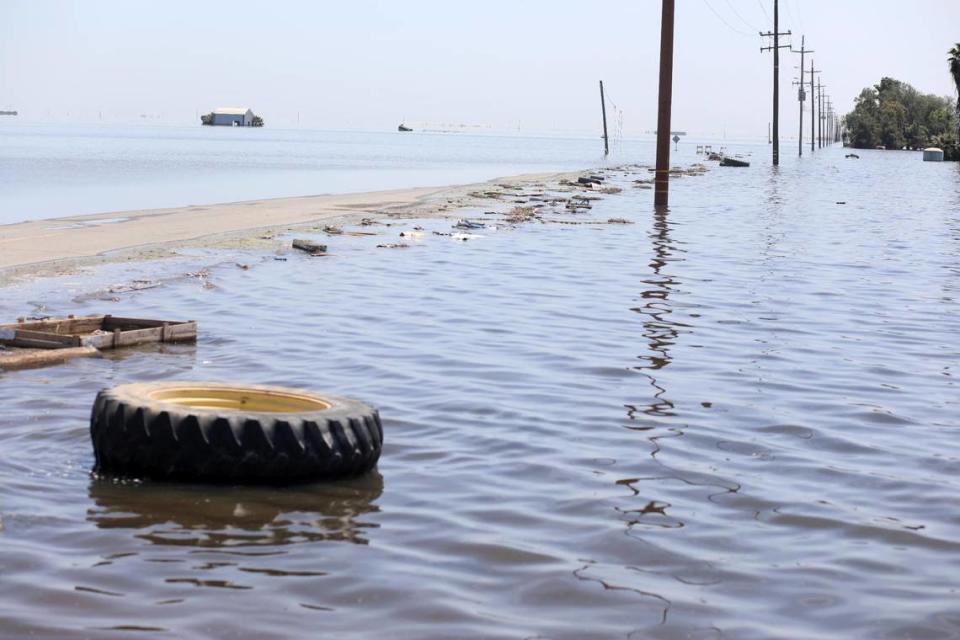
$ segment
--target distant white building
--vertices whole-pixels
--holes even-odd
[[[253,126],[254,113],[250,109],[230,107],[222,107],[215,109],[212,113],[211,125],[232,126]]]

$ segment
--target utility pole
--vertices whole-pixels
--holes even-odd
[[[789,45],[779,45],[779,36],[784,35],[791,35],[790,31],[783,33],[779,33],[778,10],[778,4],[779,0],[774,0],[774,26],[772,32],[760,33],[761,37],[773,36],[773,45],[770,47],[761,47],[761,52],[768,50],[772,50],[774,55],[773,78],[773,119],[772,123],[773,129],[772,137],[773,153],[773,166],[779,165],[779,119],[778,115],[779,107],[779,49],[789,47]]]
[[[673,52],[675,0],[662,0],[658,112],[654,207],[664,207],[668,206],[669,186],[670,152],[669,148],[671,127]]]
[[[603,84],[603,80],[599,81],[602,111],[603,127],[604,149],[604,154],[606,157],[609,153],[608,138],[607,123],[605,107],[605,102]]]
[[[825,101],[827,104],[827,111],[825,123],[824,144],[828,147],[831,143],[831,134],[833,114],[832,111],[832,102],[829,96],[825,96]]]
[[[817,83],[818,91],[818,109],[819,113],[818,126],[818,148],[822,148],[823,144],[823,136],[822,131],[824,115],[823,114],[823,101],[822,84],[819,79]]]
[[[798,147],[799,157],[802,157],[803,149],[803,104],[805,100],[805,93],[803,77],[804,71],[804,59],[805,53],[812,53],[813,51],[805,49],[805,36],[802,36],[800,53],[801,55],[800,76],[798,93],[799,109],[799,134]],[[790,49],[795,53],[798,51]]]
[[[810,76],[810,87],[811,109],[811,132],[810,136],[811,140],[811,152],[813,152],[815,148],[816,131],[815,124],[816,100],[816,94],[814,80],[815,74],[820,72],[820,70],[815,70],[813,58],[811,59]]]

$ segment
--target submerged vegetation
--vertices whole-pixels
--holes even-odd
[[[856,148],[919,149],[929,146],[936,146],[956,152],[957,138],[957,117],[956,110],[950,99],[930,94],[923,94],[907,83],[885,76],[877,85],[863,89],[855,101],[855,109],[844,118],[851,145]]]

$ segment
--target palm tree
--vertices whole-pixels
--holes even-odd
[[[959,117],[960,115],[960,43],[958,43],[948,52],[949,58],[948,56],[949,71],[955,83],[958,92],[958,96],[956,108]]]

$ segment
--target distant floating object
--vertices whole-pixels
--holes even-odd
[[[217,126],[232,126],[263,127],[263,119],[259,116],[255,115],[250,108],[228,107],[220,107],[207,114],[201,115],[201,123],[204,125]]]
[[[401,123],[398,127],[398,131],[401,132],[409,132],[413,131],[413,129],[406,126],[405,124]]]
[[[940,162],[944,161],[944,153],[942,149],[934,147],[923,149],[923,161]]]
[[[18,112],[16,110],[12,110],[8,111],[4,110],[6,111],[0,111],[0,115],[5,116],[17,116]]]
[[[733,158],[727,157],[723,157],[720,162],[720,166],[735,167],[749,167],[751,163]]]
[[[861,157],[860,156],[854,153],[850,153],[845,155],[845,158],[854,159],[858,159]]]

